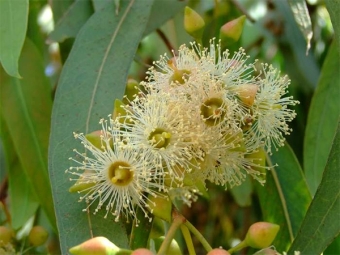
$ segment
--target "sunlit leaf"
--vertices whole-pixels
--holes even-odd
[[[273,244],[278,251],[285,251],[296,236],[311,200],[307,185],[301,168],[293,152],[287,143],[286,145],[273,154],[267,161],[270,166],[277,164],[279,165],[268,172],[266,182],[264,186],[257,185],[257,190],[259,195],[261,208],[263,215],[263,220],[280,225],[280,230]]]
[[[50,142],[50,173],[58,222],[62,252],[66,253],[69,248],[90,238],[92,234],[95,236],[104,235],[120,247],[128,247],[128,242],[123,224],[114,223],[113,216],[104,219],[105,209],[93,215],[91,206],[89,215],[81,210],[86,207],[86,203],[78,203],[79,194],[70,194],[68,190],[72,183],[65,171],[72,163],[67,159],[74,155],[73,149],[82,146],[73,137],[72,132],[80,132],[87,133],[100,129],[99,120],[112,112],[114,100],[123,97],[128,71],[146,26],[150,13],[152,1],[138,1],[132,0],[122,2],[120,11],[118,15],[114,14],[115,5],[109,5],[105,8],[95,12],[79,32],[70,55],[64,66],[58,86],[53,110],[52,131]]]
[[[72,37],[76,37],[77,34],[81,28],[93,13],[93,8],[90,0],[77,0],[72,4],[55,26],[55,29],[49,34],[48,41],[61,42],[68,38]]]
[[[339,68],[340,64],[340,60],[336,52],[336,44],[333,42],[324,63],[319,81],[318,86],[312,99],[308,117],[304,143],[304,168],[306,177],[311,193],[314,195],[321,180],[322,174],[325,167],[330,150],[333,138],[336,130],[337,120],[340,113],[340,106],[338,102],[340,96],[340,92],[339,88],[340,84]]]
[[[299,250],[302,254],[321,254],[328,245],[339,235],[340,231],[339,209],[340,207],[340,173],[339,169],[340,161],[340,120],[338,123],[336,135],[333,141],[331,150],[321,182],[304,220],[298,235],[294,241],[289,251]]]
[[[23,79],[12,78],[7,75],[1,69],[1,94],[0,92],[2,116],[8,127],[9,133],[12,138],[15,149],[27,177],[29,177],[35,192],[36,197],[49,218],[51,225],[55,228],[56,226],[52,196],[47,167],[47,155],[50,126],[51,111],[52,105],[50,84],[44,74],[43,61],[38,51],[30,41],[26,39],[19,62],[19,69]]]
[[[1,40],[0,45],[0,61],[3,67],[8,74],[15,77],[20,78],[18,66],[19,58],[24,42],[26,34],[27,27],[28,9],[28,0],[0,0],[0,36]]]
[[[305,0],[288,0],[295,19],[307,43],[306,55],[307,54],[310,48],[310,43],[313,35],[311,21]]]

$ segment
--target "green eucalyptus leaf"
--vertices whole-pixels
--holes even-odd
[[[62,42],[66,39],[71,37],[75,37],[81,28],[93,13],[93,8],[90,0],[77,0],[71,5],[55,26],[54,30],[49,34],[48,39],[49,41],[58,42]]]
[[[340,5],[338,0],[325,0],[326,7],[328,11],[329,12],[333,27],[335,36],[335,40],[337,44],[337,49],[338,59],[340,56],[340,14],[339,16],[340,10]]]
[[[278,166],[268,171],[266,182],[264,186],[257,185],[257,191],[259,195],[260,203],[263,215],[263,220],[280,225],[280,230],[273,244],[278,251],[285,251],[292,242],[299,229],[311,200],[311,197],[301,168],[297,159],[289,145],[285,143],[285,146],[281,148],[271,156],[267,158],[267,164],[270,166],[278,165]]]
[[[289,3],[295,19],[307,43],[307,47],[306,52],[307,54],[310,48],[310,44],[313,34],[311,21],[308,10],[307,5],[305,0],[288,0]]]
[[[128,242],[123,223],[115,223],[112,216],[104,220],[105,208],[93,216],[93,207],[89,207],[90,213],[82,212],[83,209],[87,207],[85,202],[78,203],[79,194],[70,194],[68,190],[72,184],[69,180],[70,176],[64,172],[73,164],[67,159],[75,154],[72,149],[76,148],[82,152],[81,144],[73,138],[72,132],[81,132],[86,134],[96,130],[100,129],[99,120],[112,112],[113,103],[116,98],[121,99],[124,94],[128,71],[132,62],[138,45],[141,39],[150,14],[152,1],[139,1],[133,0],[122,2],[120,11],[118,15],[114,14],[115,5],[110,5],[94,13],[81,29],[78,34],[71,52],[64,66],[57,89],[53,111],[49,156],[49,166],[60,237],[61,248],[63,255],[71,247],[80,243],[94,236],[103,235],[120,247],[128,247]]]
[[[321,180],[322,174],[325,167],[330,150],[332,142],[337,126],[337,120],[340,113],[340,105],[337,103],[340,97],[340,92],[339,88],[340,84],[339,68],[340,64],[340,60],[336,53],[336,44],[333,42],[323,65],[322,72],[319,80],[318,85],[312,100],[308,116],[304,144],[304,168],[307,181],[312,195],[314,195]]]
[[[0,61],[3,67],[8,74],[15,77],[20,78],[18,63],[20,55],[24,42],[26,34],[27,27],[28,11],[28,0],[0,0],[0,36],[1,40],[0,45]]]
[[[249,176],[247,176],[247,177],[243,183],[239,186],[236,186],[230,189],[230,192],[233,197],[238,205],[242,207],[250,206],[251,204],[251,196],[253,191],[253,187],[252,182]]]
[[[19,70],[23,77],[22,79],[12,78],[7,75],[1,69],[1,91],[0,95],[1,99],[1,107],[2,115],[8,127],[9,133],[13,140],[13,143],[21,164],[34,189],[35,194],[40,204],[48,217],[53,228],[56,229],[55,217],[47,166],[47,160],[48,142],[50,130],[50,123],[52,103],[51,96],[51,87],[44,73],[43,61],[35,45],[30,40],[26,39],[19,62]]]
[[[0,133],[1,139],[5,153],[6,161],[6,167],[8,178],[8,190],[10,205],[11,221],[13,229],[18,229],[22,227],[36,211],[39,205],[35,196],[32,190],[32,187],[29,179],[25,173],[18,157],[15,151],[13,142],[9,134],[9,131],[5,122],[1,117],[0,126],[1,128]]]
[[[334,239],[339,235],[340,231],[339,211],[340,205],[340,173],[339,169],[340,161],[340,120],[339,118],[336,135],[333,141],[331,150],[321,182],[318,188],[314,198],[309,208],[300,230],[290,249],[291,252],[297,250],[301,252],[301,254],[321,254]]]

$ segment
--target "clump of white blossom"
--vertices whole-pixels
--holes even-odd
[[[100,145],[91,142],[82,134],[74,134],[75,138],[79,139],[86,150],[85,154],[76,151],[78,156],[71,159],[77,164],[66,171],[76,176],[77,185],[86,185],[79,191],[81,200],[85,200],[89,206],[96,201],[97,203],[94,213],[103,207],[106,211],[105,217],[111,212],[118,222],[121,215],[136,218],[136,207],[141,208],[147,217],[150,197],[162,196],[181,200],[189,204],[198,196],[200,187],[196,187],[196,183],[204,184],[208,182],[230,188],[241,183],[249,175],[263,184],[263,170],[267,169],[259,153],[265,151],[270,154],[272,150],[284,145],[284,135],[288,135],[291,131],[287,124],[297,115],[289,107],[299,103],[286,95],[290,80],[285,76],[281,76],[279,71],[269,65],[263,64],[260,70],[255,69],[255,63],[247,63],[248,57],[242,49],[232,55],[228,50],[222,52],[220,46],[211,41],[210,48],[204,48],[192,42],[191,47],[182,44],[177,55],[170,57],[164,55],[149,69],[146,81],[140,83],[141,89],[130,99],[125,98],[125,104],[121,104],[117,110],[119,114],[106,120],[101,120]]]

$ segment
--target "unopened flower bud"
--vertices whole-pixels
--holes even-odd
[[[230,21],[221,27],[220,32],[220,37],[222,45],[229,45],[234,43],[238,41],[242,33],[244,22],[246,18],[244,15],[240,17],[231,21]]]
[[[134,99],[136,95],[140,92],[139,88],[139,84],[136,80],[132,79],[128,79],[126,86],[124,98],[123,99],[123,103],[127,104]]]
[[[79,245],[76,246],[69,249],[69,253],[76,255],[112,255],[119,251],[120,249],[106,238],[101,236],[100,236],[88,240]]]
[[[196,12],[192,9],[188,7],[185,7],[184,22],[184,27],[186,31],[186,32],[196,39],[201,40],[203,33],[205,25],[205,23],[202,17]]]
[[[140,248],[135,250],[129,255],[155,255],[148,249],[144,248]]]
[[[237,94],[240,100],[248,107],[252,106],[254,104],[255,98],[258,88],[258,86],[254,84],[245,84],[237,86]]]
[[[178,255],[182,255],[181,249],[180,248],[176,240],[174,239],[173,238],[165,254]],[[151,240],[153,240],[154,241],[155,247],[156,250],[160,250],[159,249],[165,238],[166,237],[163,236],[159,237]]]
[[[101,137],[101,132],[102,131],[98,130],[96,131],[95,131],[91,133],[85,135],[86,139],[94,146],[99,149],[103,149],[101,148],[102,146],[101,139],[100,135]]]
[[[76,183],[69,188],[69,192],[73,193],[74,192],[80,192],[85,191],[94,186],[97,182],[95,180],[91,181],[88,181],[88,178],[84,178],[85,175],[92,172],[85,170],[80,177],[76,182]]]
[[[119,122],[122,123],[127,123],[132,124],[131,120],[127,118],[126,119],[127,113],[126,108],[124,107],[128,107],[121,101],[122,100],[116,99],[114,105],[114,109],[112,117],[113,120],[116,120],[118,117]]]
[[[277,251],[270,248],[267,248],[263,249],[259,251],[258,251],[253,255],[279,255],[281,254],[277,252]]]
[[[274,240],[280,228],[280,226],[276,224],[265,222],[258,222],[253,224],[252,224],[248,230],[245,240],[248,246],[261,249],[270,246],[271,244]]]
[[[47,241],[49,234],[46,229],[41,226],[34,226],[31,230],[28,236],[28,239],[31,245],[37,247],[35,246],[40,246],[44,244]]]
[[[255,166],[251,166],[253,169],[261,173],[261,180],[265,181],[266,177],[266,167],[265,169],[266,161],[266,153],[264,149],[259,147],[257,150],[250,154],[247,154],[245,157],[249,159],[251,159]]]
[[[213,249],[206,254],[208,255],[230,255],[230,253],[228,251],[221,248],[217,248]]]
[[[168,222],[172,222],[171,221],[172,204],[170,200],[170,199],[158,196],[154,197],[153,196],[149,196],[148,203],[149,208],[151,213],[155,216],[164,220]]]
[[[0,246],[3,245],[5,245],[11,241],[11,240],[14,236],[14,231],[11,229],[5,226],[0,226]]]

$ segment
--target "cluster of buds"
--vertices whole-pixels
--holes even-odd
[[[81,140],[87,154],[75,150],[78,156],[72,159],[77,165],[65,170],[77,177],[70,179],[78,182],[70,189],[81,193],[80,200],[86,200],[89,207],[94,201],[98,201],[94,214],[105,204],[106,216],[112,212],[117,222],[122,214],[136,218],[136,207],[141,208],[147,217],[149,212],[154,208],[158,197],[166,199],[179,199],[188,204],[196,198],[198,193],[203,192],[207,181],[226,188],[241,184],[246,177],[251,176],[263,184],[265,168],[264,152],[270,153],[285,143],[283,135],[291,133],[288,124],[295,116],[295,112],[287,107],[299,103],[290,97],[286,97],[289,80],[273,67],[265,64],[258,71],[253,63],[247,64],[248,58],[242,48],[232,56],[228,50],[222,51],[221,46],[212,40],[208,49],[192,42],[191,47],[182,44],[177,54],[170,58],[164,55],[149,70],[147,80],[139,83],[129,80],[124,99],[116,101],[113,113],[109,118],[100,120],[101,130],[87,135],[74,133],[75,138]]]
[[[15,255],[20,253],[16,253],[16,244],[18,244],[20,240],[17,240],[16,237],[14,230],[8,227],[4,226],[0,226],[0,254],[6,254],[11,255],[11,254]],[[41,226],[33,226],[28,234],[27,238],[28,240],[28,244],[30,248],[40,246],[46,243],[47,240],[49,235],[48,231],[43,227]]]

